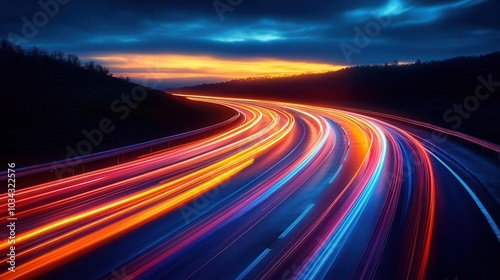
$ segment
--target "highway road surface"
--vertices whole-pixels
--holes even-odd
[[[20,189],[16,194],[16,272],[8,272],[5,254],[0,279],[383,279],[500,279],[500,209],[494,190],[500,188],[500,162],[476,154],[453,142],[433,143],[429,133],[409,123],[398,125],[385,119],[351,111],[298,104],[242,99],[188,96],[193,99],[228,106],[241,113],[238,125],[206,138],[143,156],[136,160],[63,179]],[[7,197],[3,194],[1,209],[7,209]],[[9,244],[0,243],[1,252],[8,252]],[[2,219],[6,221],[7,213],[2,211]]]

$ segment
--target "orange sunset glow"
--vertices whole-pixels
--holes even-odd
[[[269,76],[282,76],[306,73],[319,73],[339,70],[345,67],[345,66],[322,63],[302,61],[293,61],[265,58],[243,59],[236,59],[217,57],[202,55],[154,54],[121,54],[119,55],[96,56],[91,58],[110,67],[113,72],[118,76],[127,76],[134,79],[150,78],[161,79],[197,79],[201,78],[222,80],[237,79],[250,77]]]

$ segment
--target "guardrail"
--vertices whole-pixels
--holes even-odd
[[[135,157],[148,154],[153,152],[153,148],[170,143],[174,141],[180,140],[196,136],[222,128],[231,124],[240,118],[241,115],[238,111],[237,114],[229,119],[219,123],[206,127],[187,132],[153,140],[96,153],[78,157],[30,166],[16,169],[16,177],[22,177],[47,172],[51,172],[57,168],[73,168],[77,166],[82,166],[81,174],[85,172],[84,165],[86,163],[94,162],[107,159],[117,158],[117,164],[123,163],[124,160],[124,155],[143,150],[148,152],[138,153]],[[7,172],[5,171],[0,173],[0,180],[2,181],[7,179]],[[121,156],[123,159],[120,161]]]
[[[476,145],[484,149],[487,149],[494,152],[496,160],[500,160],[500,145],[495,144],[470,135],[453,130],[444,128],[423,122],[413,120],[383,113],[364,110],[358,109],[349,109],[348,110],[353,112],[357,112],[361,114],[367,115],[371,115],[410,124],[427,129],[431,131],[435,131],[441,133],[457,138],[459,140],[465,141]]]

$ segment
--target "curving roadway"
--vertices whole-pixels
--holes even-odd
[[[499,206],[493,192],[500,177],[500,163],[473,155],[469,157],[448,152],[453,142],[437,145],[430,140],[429,133],[410,124],[396,124],[378,117],[350,111],[308,105],[245,99],[187,96],[192,99],[229,106],[240,113],[239,125],[206,138],[144,156],[136,160],[64,179],[28,187],[17,192],[17,265],[15,273],[8,272],[4,259],[0,279],[68,279],[68,274],[73,279],[500,279],[500,253]],[[484,182],[474,170],[480,163],[493,177],[493,182]],[[9,244],[2,242],[0,250],[7,251]],[[7,202],[5,193],[1,201]]]

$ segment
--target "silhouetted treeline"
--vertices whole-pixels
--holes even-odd
[[[441,61],[417,61],[411,64],[403,64],[397,61],[382,65],[366,65],[347,68],[339,71],[320,74],[311,74],[280,78],[268,79],[253,78],[248,80],[240,80],[182,88],[177,91],[205,94],[286,100],[370,109],[392,113],[426,121],[448,128],[452,128],[496,142],[500,144],[500,126],[497,122],[500,118],[500,86],[500,51],[485,55],[453,58]],[[482,84],[481,94],[487,94],[486,90],[494,89],[486,100],[481,100],[473,112],[464,115],[459,126],[455,111],[449,114],[448,110],[454,110],[454,104],[463,105],[466,100],[470,102],[469,106],[476,107],[471,98],[465,99],[476,94],[476,90]],[[480,76],[485,80],[492,79],[497,86],[489,85],[489,89],[481,83]],[[449,121],[453,116],[456,121]]]
[[[78,150],[80,142],[89,138],[83,131],[96,133],[102,125],[103,120],[109,120],[112,132],[102,134],[102,138],[90,147],[92,153],[167,136],[210,125],[227,119],[234,115],[234,111],[225,107],[192,101],[129,82],[127,78],[121,79],[110,76],[106,68],[91,62],[82,65],[78,57],[57,52],[49,53],[39,49],[21,50],[4,41],[0,47],[0,100],[4,106],[0,113],[0,118],[5,124],[1,126],[2,144],[0,148],[0,162],[15,162],[17,167],[56,160],[65,159],[70,151]],[[154,79],[149,77],[148,84],[153,86]]]
[[[11,43],[5,39],[2,39],[0,46],[0,60],[5,63],[14,62],[23,64],[24,63],[30,63],[32,66],[39,65],[49,71],[53,69],[59,70],[62,66],[66,70],[73,70],[82,69],[95,72],[104,75],[111,75],[109,69],[93,61],[86,62],[83,66],[79,58],[75,55],[69,54],[67,55],[59,51],[48,52],[45,50],[35,47],[25,50],[16,45]]]

